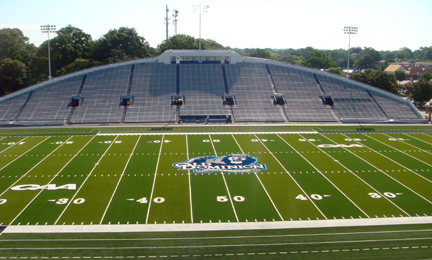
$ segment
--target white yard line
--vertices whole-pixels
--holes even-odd
[[[118,136],[116,136],[109,146],[102,155],[92,169],[83,182],[70,200],[57,219],[54,223],[55,226],[62,216],[74,199],[86,182],[96,168],[99,164],[99,163],[104,157],[107,152],[115,142]]]
[[[375,152],[375,153],[379,154],[385,158],[397,164],[403,168],[404,168],[420,177],[429,182],[432,183],[432,180],[429,179],[417,173],[413,170],[401,164],[379,152],[371,148],[363,143],[361,144],[368,148]],[[364,134],[362,135],[365,135],[366,137],[370,137]]]
[[[48,183],[49,184],[51,184],[53,180],[57,177],[59,173],[61,173],[66,166],[85,148],[88,144],[89,143],[93,140],[95,136],[93,136],[75,155],[58,171]],[[9,225],[12,225],[13,223],[27,208],[44,190],[43,189],[38,192],[38,193],[26,206],[10,223]],[[62,146],[74,136],[72,136],[69,138],[61,145],[58,147]]]
[[[362,181],[371,188],[377,193],[404,213],[408,216],[411,217],[411,215],[404,210],[386,196],[379,191],[352,171],[348,171]],[[346,148],[343,148],[343,149],[360,159],[368,164],[397,182],[403,186],[407,188],[413,192],[415,191],[413,191],[401,183],[385,173],[385,172],[381,170],[377,167],[373,165],[356,154],[352,152]],[[322,136],[335,144],[337,143],[335,142],[329,138],[321,134],[321,136]],[[343,134],[341,134],[347,137],[349,137]],[[420,195],[416,193],[416,194],[420,196]],[[334,160],[334,157],[330,157],[333,158]]]
[[[47,137],[39,143],[28,150],[21,155],[16,158],[1,168],[0,171],[2,170],[9,165],[18,159],[23,156],[36,147],[49,138],[51,137]]]
[[[327,218],[327,217],[314,202],[305,191],[301,186],[293,177],[289,172],[275,156],[267,147],[263,144],[273,157],[277,160],[280,165],[284,170],[296,184],[299,188],[305,195],[308,199],[308,201],[312,203],[314,206],[321,214],[326,220]],[[277,135],[281,140],[285,142],[285,143],[305,160],[318,172],[320,171],[317,169],[305,158],[296,150],[285,140],[278,135]],[[260,139],[257,137],[258,140],[262,143]]]
[[[161,153],[164,140],[164,135],[163,133],[162,138],[160,144],[160,148],[158,156],[157,165],[156,163],[154,178],[152,186],[151,195],[150,194],[149,204],[147,212],[146,221],[145,223],[148,224],[148,220],[150,212],[150,210],[152,202],[155,185],[158,169]]]
[[[200,135],[215,134],[222,135],[243,134],[250,134],[250,132],[195,132],[190,132],[184,133],[98,133],[95,135],[105,136],[109,136],[136,135],[187,135],[187,134],[191,135],[195,134]],[[292,132],[288,131],[286,132],[282,131],[279,131],[275,132],[255,132],[253,133],[260,134],[314,134],[319,133],[316,131],[310,131]]]
[[[282,221],[284,221],[284,219],[280,213],[278,209],[274,203],[270,195],[260,179],[257,173],[255,173],[256,178],[257,178],[266,194],[274,207],[274,208]],[[244,154],[244,152],[243,150],[239,144],[233,134],[232,136],[242,153]],[[257,139],[256,135],[255,136]]]
[[[282,221],[284,221],[284,219],[277,208],[270,195],[262,182],[259,177],[257,173],[255,173],[260,183],[264,189],[271,202],[276,210]],[[285,171],[286,172],[287,172],[285,168],[281,163],[273,154],[268,148],[268,147],[264,145],[260,138],[258,138],[256,134],[254,134],[255,136],[260,142],[267,150],[279,164]],[[325,217],[324,214],[323,216]]]
[[[38,165],[48,157],[60,147],[61,146],[59,146],[41,160],[29,170],[18,179],[4,191],[0,194],[0,196],[1,196],[18,182],[31,171]],[[20,156],[20,157],[22,156],[31,150],[39,145],[50,137],[48,137],[46,138],[38,144],[29,150],[25,153]],[[13,162],[13,161],[11,162],[2,168],[2,169],[8,165]],[[17,160],[19,158],[18,156]],[[16,160],[15,158],[14,162]]]
[[[399,184],[412,192],[422,198],[428,202],[432,204],[432,202],[427,199],[401,182],[396,179],[385,172],[376,166],[367,161],[348,150],[347,151],[356,156],[378,170],[379,171],[395,181],[395,182],[399,183]],[[362,143],[358,142],[356,143],[363,145],[370,150],[376,152],[376,151],[368,147]],[[389,200],[390,199],[386,197],[381,194],[379,194],[383,197]],[[343,135],[349,138],[349,136],[346,136],[344,133]],[[344,149],[346,149],[345,147]]]
[[[402,133],[405,135],[411,138],[413,138],[417,140],[425,143],[429,145],[432,145],[432,143],[430,143],[426,141],[415,137],[407,133]]]
[[[244,222],[238,223],[234,222],[228,223],[211,223],[177,224],[146,224],[130,225],[123,224],[117,225],[18,225],[9,226],[1,233],[93,233],[114,233],[137,232],[167,232],[178,231],[182,232],[195,231],[209,231],[232,230],[256,230],[279,229],[319,228],[334,227],[372,226],[400,225],[415,224],[432,224],[432,217],[417,217],[409,218],[405,217],[385,218],[355,219],[331,219],[325,220],[291,221],[261,222]]]
[[[397,150],[397,151],[406,155],[418,161],[427,165],[432,168],[432,165],[427,163],[420,159],[411,155],[396,148],[389,144],[387,144],[379,140],[374,138],[369,135],[366,135],[370,138],[382,144],[387,146],[392,149]],[[420,149],[416,147],[417,149],[422,150]],[[427,151],[426,153],[428,153]]]
[[[430,155],[432,155],[432,153],[425,150],[416,146],[411,144],[404,141],[403,141],[398,140],[394,142],[400,142],[407,145],[412,147],[417,150],[421,150],[421,151]],[[387,134],[382,134],[388,136],[390,138],[396,138]],[[418,138],[413,138],[416,139]]]
[[[234,204],[229,190],[225,177],[223,172],[221,172],[222,177],[228,194],[228,196],[230,200],[231,205],[236,218],[237,222],[239,222],[238,216],[236,212]],[[213,149],[215,153],[215,156],[217,156],[217,153],[215,148],[214,145],[213,141],[210,134],[208,135],[212,145]]]
[[[189,169],[188,171],[188,175],[189,193],[190,205],[191,223],[194,223],[193,219],[193,215],[192,198],[191,179],[191,174]],[[186,147],[187,151],[186,156],[187,154],[187,159],[189,159],[188,139],[188,135],[185,135],[186,139]]]
[[[5,149],[1,151],[0,150],[0,154],[14,146],[18,144],[27,138],[28,138],[28,136],[24,138],[19,141],[15,142],[15,144],[13,145],[11,145]],[[0,141],[6,138],[5,136],[4,138],[0,139]]]
[[[111,203],[113,198],[116,193],[118,187],[127,168],[130,160],[133,155],[139,141],[141,137],[142,136],[139,136],[137,141],[133,149],[123,170],[118,181],[114,191],[113,192],[108,204],[106,208],[100,221],[100,223],[101,225],[103,221],[107,211]]]
[[[320,171],[317,171],[325,178],[337,189],[352,203],[364,214],[369,218],[371,217],[365,212],[350,198],[332,182]],[[325,154],[334,160],[334,158],[328,155],[328,154],[318,147],[315,146],[318,149],[323,153]],[[338,161],[336,162],[351,173],[351,171],[343,165]],[[307,142],[314,146],[308,139],[305,138],[301,135],[300,135],[302,138],[307,140]]]

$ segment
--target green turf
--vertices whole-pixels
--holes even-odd
[[[429,159],[432,154],[432,137],[429,126],[291,126],[264,126],[257,127],[240,127],[236,126],[151,128],[132,127],[124,128],[52,129],[20,130],[3,129],[0,134],[6,135],[0,141],[0,225],[39,225],[158,224],[251,222],[300,221],[334,219],[384,218],[432,216],[432,163]],[[73,247],[87,246],[94,247],[103,246],[105,251],[101,249],[62,251],[61,256],[96,256],[100,254],[115,256],[132,254],[136,257],[141,254],[174,255],[180,254],[201,255],[231,254],[237,258],[284,258],[284,251],[291,257],[314,258],[312,251],[319,251],[319,258],[349,258],[422,257],[430,253],[429,240],[419,234],[427,234],[420,228],[418,233],[412,232],[404,241],[404,235],[352,235],[353,242],[341,242],[351,239],[351,234],[335,237],[335,243],[325,243],[330,237],[311,238],[303,240],[321,243],[300,243],[303,239],[283,238],[232,238],[236,232],[205,232],[177,233],[178,237],[209,235],[215,239],[183,241],[176,239],[167,241],[157,240],[142,244],[142,240],[125,243],[94,241],[87,245],[84,241],[72,241]],[[257,172],[199,172],[179,170],[172,165],[200,156],[225,156],[233,153],[248,154],[267,167]],[[56,250],[43,249],[47,244],[34,251],[27,249],[18,252],[3,249],[15,243],[10,239],[0,250],[5,256],[32,257],[28,252],[34,252],[39,256],[55,256]],[[28,243],[22,240],[19,247],[39,247],[34,238],[44,235],[31,235]],[[51,242],[54,248],[64,248],[69,241]],[[1,238],[11,239],[17,235],[2,233]],[[72,189],[44,189],[45,185]],[[17,187],[37,187],[32,190],[17,190]],[[317,131],[319,133],[285,133],[285,132]],[[114,133],[106,136],[97,136],[97,132]],[[162,245],[173,245],[165,251],[161,251]],[[225,241],[216,237],[226,233]],[[134,135],[117,135],[116,133],[134,133]],[[386,252],[386,247],[400,247]],[[93,237],[115,236],[94,234]],[[298,231],[286,230],[287,235]],[[153,135],[135,135],[141,132]],[[165,232],[162,237],[174,235]],[[409,236],[421,238],[409,240]],[[144,232],[144,237],[153,235]],[[328,147],[341,144],[345,146]]]

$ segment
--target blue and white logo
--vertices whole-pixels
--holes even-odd
[[[219,156],[204,156],[192,158],[185,162],[175,163],[172,166],[178,168],[178,170],[193,170],[194,173],[201,173],[224,172],[241,173],[254,172],[258,172],[261,170],[267,169],[265,164],[256,164],[258,159],[247,154],[229,154],[231,155]]]

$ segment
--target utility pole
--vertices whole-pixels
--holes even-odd
[[[165,19],[166,27],[166,40],[168,40],[168,28],[169,22],[167,22],[171,19],[168,17],[169,8],[168,10],[168,5],[166,5],[166,15]]]
[[[173,18],[174,16],[173,22],[174,28],[175,30],[174,35],[177,35],[177,21],[178,21],[177,19],[179,11],[178,10],[174,10]]]

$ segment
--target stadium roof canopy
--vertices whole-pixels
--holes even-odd
[[[217,122],[221,123],[252,122],[264,122],[297,123],[301,122],[318,123],[322,122],[337,123],[422,123],[427,122],[410,101],[377,88],[321,71],[263,59],[243,57],[231,50],[167,50],[158,57],[112,64],[88,69],[73,73],[23,89],[0,98],[0,125],[43,125],[90,124],[159,123]]]

